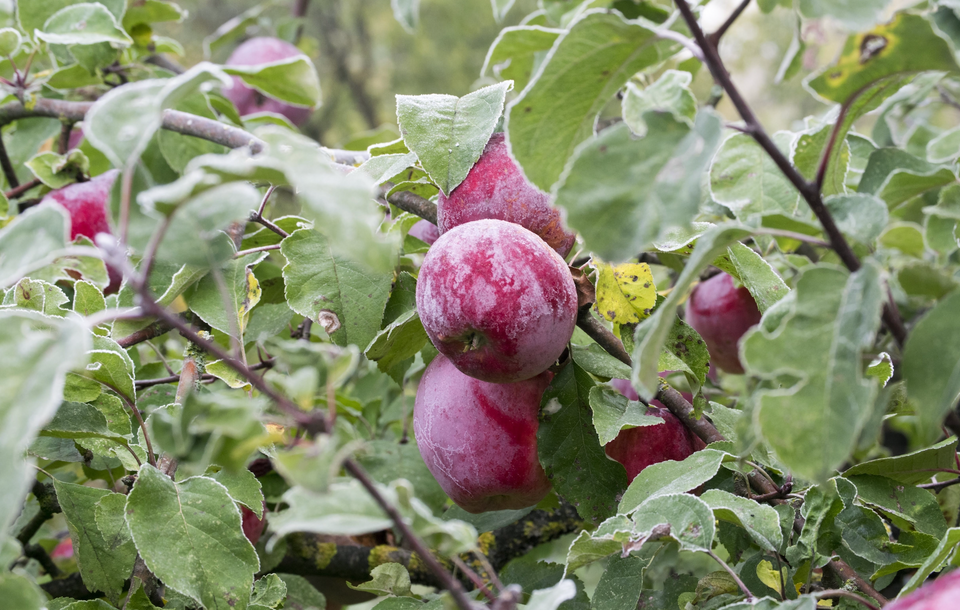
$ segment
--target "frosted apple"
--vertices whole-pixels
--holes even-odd
[[[518,225],[499,220],[481,220],[462,225],[442,234],[425,256],[417,282],[416,303],[424,327],[433,344],[465,374],[488,382],[505,383],[529,379],[548,369],[562,353],[574,330],[577,311],[577,294],[569,269],[559,255],[537,236]]]
[[[241,514],[242,529],[245,536],[254,546],[259,540],[266,526],[266,508],[264,505],[264,517],[259,517],[250,509],[245,506],[240,506]]]
[[[699,438],[695,437],[667,408],[651,406],[646,413],[660,417],[665,421],[659,424],[626,429],[621,431],[618,436],[604,447],[606,454],[624,466],[631,481],[643,470],[653,464],[669,460],[682,461],[703,446]]]
[[[884,610],[953,610],[958,607],[958,600],[960,600],[960,570],[954,570],[940,576],[933,581],[929,581],[917,590],[885,606]]]
[[[295,106],[268,97],[247,85],[238,77],[234,76],[232,86],[223,90],[223,94],[233,102],[241,116],[262,112],[270,112],[283,115],[298,127],[304,124],[312,113],[310,108]],[[246,41],[236,48],[225,63],[229,66],[248,66],[269,63],[286,59],[303,54],[297,47],[285,41],[270,37],[256,37]]]
[[[463,182],[447,196],[440,192],[438,199],[438,226],[441,235],[450,230],[465,223],[482,219],[498,219],[518,224],[538,235],[563,257],[569,253],[575,241],[575,236],[563,227],[559,211],[551,205],[548,196],[526,180],[518,166],[509,155],[503,133],[495,133],[487,143],[484,151]]]
[[[748,329],[760,322],[761,314],[753,297],[745,287],[735,288],[733,277],[725,273],[720,273],[701,283],[692,292],[686,307],[686,322],[700,334],[706,343],[711,359],[711,363],[729,373],[741,374],[745,371],[739,359],[738,342]]]
[[[65,208],[69,214],[71,222],[70,239],[72,240],[79,236],[83,236],[93,240],[98,233],[112,234],[109,223],[107,207],[112,187],[119,173],[118,170],[111,170],[85,182],[75,183],[48,193],[39,205],[49,205],[56,203]],[[122,279],[121,272],[108,265],[109,284],[103,292],[110,295],[118,289]]]
[[[418,388],[413,417],[415,437],[425,464],[450,498],[467,512],[478,513],[493,510],[518,509],[536,504],[549,492],[551,485],[538,461],[536,436],[541,398],[553,374],[545,372],[525,381],[507,384],[489,383],[464,375],[444,355],[438,355],[425,370]]]

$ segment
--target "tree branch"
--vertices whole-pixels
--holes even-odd
[[[434,224],[437,224],[437,206],[432,202],[409,191],[399,191],[388,196],[385,195],[389,188],[385,188],[383,194],[389,203],[402,210],[416,215]]]
[[[13,189],[16,189],[19,185],[19,181],[16,175],[15,169],[13,167],[6,149],[5,143],[3,141],[2,136],[0,136],[0,166],[7,181],[9,186]]]
[[[766,132],[748,104],[737,89],[716,48],[703,32],[686,0],[674,0],[687,25],[703,52],[705,63],[716,81],[721,85],[746,124],[745,132],[751,135],[803,197],[820,222],[833,248],[843,263],[852,273],[861,268],[861,263],[825,206],[817,185],[806,180],[779,149]],[[891,299],[884,305],[883,320],[901,348],[906,340],[906,331],[895,303]]]
[[[731,14],[725,22],[714,32],[707,37],[707,39],[715,48],[718,47],[720,40],[726,32],[739,17],[749,4],[751,0],[743,0]]]
[[[30,190],[42,184],[39,179],[34,179],[15,187],[10,190],[5,192],[4,195],[8,200],[12,200],[21,196]]]
[[[40,510],[24,526],[17,535],[17,539],[24,547],[28,546],[29,542],[43,524],[55,514],[61,512],[61,508],[57,499],[53,485],[35,481],[32,487],[31,491],[39,502]]]
[[[163,321],[157,321],[142,329],[122,338],[117,339],[117,343],[123,348],[129,348],[143,342],[148,341],[163,335],[173,329],[173,326]]]

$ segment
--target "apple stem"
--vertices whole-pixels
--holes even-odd
[[[746,586],[745,584],[731,567],[725,562],[712,550],[708,550],[707,554],[721,565],[721,566],[731,577],[746,596],[747,601],[753,600],[755,596],[751,592]]]

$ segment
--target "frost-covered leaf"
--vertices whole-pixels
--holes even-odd
[[[714,449],[706,449],[695,452],[684,460],[679,462],[668,460],[647,467],[633,480],[621,500],[618,513],[631,513],[637,510],[639,506],[651,498],[664,495],[683,493],[694,489],[714,477],[718,472],[725,453]]]
[[[370,573],[371,580],[355,586],[348,583],[351,588],[381,596],[391,595],[396,596],[411,596],[411,583],[410,576],[407,570],[402,564],[394,563],[386,563],[373,568]]]
[[[677,70],[666,70],[656,81],[645,88],[641,88],[632,82],[627,83],[626,93],[622,102],[622,113],[624,121],[634,133],[641,134],[646,133],[646,125],[643,115],[649,111],[670,112],[677,121],[684,121],[692,125],[697,112],[697,102],[689,87],[692,77],[691,73]]]
[[[414,33],[418,27],[419,23],[419,6],[420,0],[391,0],[391,5],[396,21],[409,33]]]
[[[241,257],[232,259],[200,280],[185,297],[191,310],[212,327],[228,335],[243,339],[250,312],[260,301],[261,293],[260,285],[251,268],[266,257],[265,252],[247,254]]]
[[[789,289],[782,279],[769,263],[753,250],[738,241],[729,247],[727,252],[729,259],[733,266],[737,278],[748,290],[754,298],[761,313],[765,312],[771,306],[789,293]]]
[[[872,244],[880,235],[886,226],[889,218],[887,206],[884,202],[875,196],[863,193],[853,193],[826,198],[824,202],[841,232],[864,244]]]
[[[506,94],[514,85],[509,81],[479,89],[459,99],[455,96],[434,94],[417,96],[397,95],[397,115],[402,136],[409,149],[417,155],[423,168],[443,192],[448,194],[463,181],[482,153],[502,113]]]
[[[644,115],[648,130],[643,138],[636,138],[625,124],[606,129],[577,148],[557,187],[554,203],[566,211],[566,223],[582,236],[588,249],[605,260],[620,262],[635,256],[653,243],[666,237],[674,229],[687,226],[697,213],[700,201],[700,174],[712,158],[720,139],[721,125],[718,115],[705,111],[700,113],[692,127],[666,113],[651,112]],[[550,159],[558,158],[555,150]]]
[[[257,554],[242,532],[240,512],[224,486],[207,477],[193,477],[175,482],[151,465],[144,465],[127,499],[126,518],[138,551],[149,569],[170,588],[193,599],[208,609],[241,610],[247,606],[255,572],[260,568]]]
[[[849,478],[859,475],[877,475],[893,479],[907,485],[916,485],[930,480],[935,471],[955,468],[954,457],[956,453],[957,438],[948,438],[932,446],[899,456],[882,458],[864,462],[852,467],[844,472],[843,476]]]
[[[0,231],[0,288],[7,287],[29,273],[42,267],[53,260],[58,252],[66,248],[70,221],[67,213],[61,206],[37,206],[20,215]]]
[[[777,552],[782,544],[783,538],[778,514],[773,508],[750,499],[741,497],[719,489],[710,489],[700,496],[701,500],[707,503],[719,520],[729,522],[743,528],[757,545],[766,550]]]
[[[629,366],[612,356],[597,344],[593,343],[586,346],[571,344],[571,354],[575,362],[582,368],[588,372],[599,377],[611,378],[629,378],[631,370]]]
[[[83,178],[89,173],[89,159],[78,149],[74,149],[63,155],[48,151],[40,153],[33,157],[25,163],[37,179],[52,189],[62,188]]]
[[[119,46],[126,46],[132,44],[132,39],[120,26],[116,18],[102,3],[80,3],[65,7],[49,17],[40,31],[34,32],[37,38],[51,44],[74,45],[90,45],[100,43],[109,43]]]
[[[319,323],[338,345],[354,344],[363,347],[368,346],[380,331],[380,323],[389,295],[392,273],[373,273],[362,265],[338,255],[332,251],[327,238],[311,229],[300,229],[282,241],[281,251],[288,262],[283,270],[287,302],[293,310]]]
[[[927,441],[933,441],[940,433],[940,427],[943,417],[956,406],[957,398],[960,393],[960,318],[956,315],[960,304],[960,291],[954,291],[937,304],[931,311],[924,315],[912,330],[905,346],[902,367],[903,375],[907,382],[907,391],[915,407],[920,432]]]
[[[210,467],[205,475],[215,480],[223,485],[234,500],[246,507],[256,514],[258,518],[263,516],[263,495],[259,479],[249,469],[235,470],[224,469],[219,467]]]
[[[953,183],[957,178],[955,168],[934,164],[914,156],[904,150],[896,148],[880,148],[871,154],[858,187],[858,192],[874,195],[883,200],[891,210],[915,196],[930,190]]]
[[[711,192],[714,200],[731,210],[738,219],[745,220],[755,215],[778,213],[788,216],[808,216],[809,212],[802,210],[797,191],[767,153],[747,134],[737,133],[726,139],[714,158],[710,170]]]
[[[271,532],[278,538],[292,532],[302,531],[334,535],[354,536],[379,531],[390,527],[391,520],[369,494],[356,481],[331,483],[326,493],[311,492],[301,487],[293,487],[284,494],[283,500],[290,507],[285,510],[271,515]]]
[[[561,34],[563,30],[537,26],[510,26],[502,29],[488,50],[481,72],[481,76],[487,75],[488,71],[502,80],[512,80],[519,91],[525,88],[539,64]]]
[[[884,297],[879,268],[870,262],[852,275],[834,267],[808,267],[802,271],[791,297],[780,302],[786,315],[768,316],[741,340],[741,354],[749,374],[776,381],[776,389],[755,391],[760,431],[782,461],[797,474],[815,480],[824,480],[847,458],[854,447],[877,391],[877,383],[864,377],[861,357],[862,351],[872,345],[880,323],[880,313]],[[785,419],[791,422],[789,427],[782,426]]]
[[[225,73],[239,77],[247,84],[266,96],[292,105],[306,107],[316,107],[321,101],[321,91],[316,69],[311,60],[303,54],[267,63],[245,66],[229,65],[221,67]]]
[[[589,401],[593,416],[593,423],[598,435],[601,445],[606,445],[616,438],[622,429],[659,424],[663,423],[663,419],[653,414],[647,415],[647,407],[638,401],[631,401],[612,388],[605,386],[594,386],[589,393]]]
[[[511,152],[530,181],[542,190],[549,191],[560,176],[577,146],[592,135],[596,116],[621,87],[638,71],[661,62],[675,51],[677,44],[657,37],[654,31],[636,22],[627,22],[618,12],[596,9],[581,14],[557,40],[530,83],[508,107],[505,127]]]
[[[366,348],[365,353],[368,359],[377,362],[378,367],[381,371],[389,373],[393,367],[414,356],[427,344],[428,338],[416,310],[411,310],[398,318],[379,333]]]

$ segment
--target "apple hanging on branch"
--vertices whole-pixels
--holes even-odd
[[[744,370],[739,358],[739,341],[746,332],[760,321],[761,314],[753,297],[746,287],[736,287],[732,276],[726,273],[719,273],[696,286],[689,299],[686,308],[686,321],[705,341],[711,357],[711,363],[728,373],[743,374]]]

